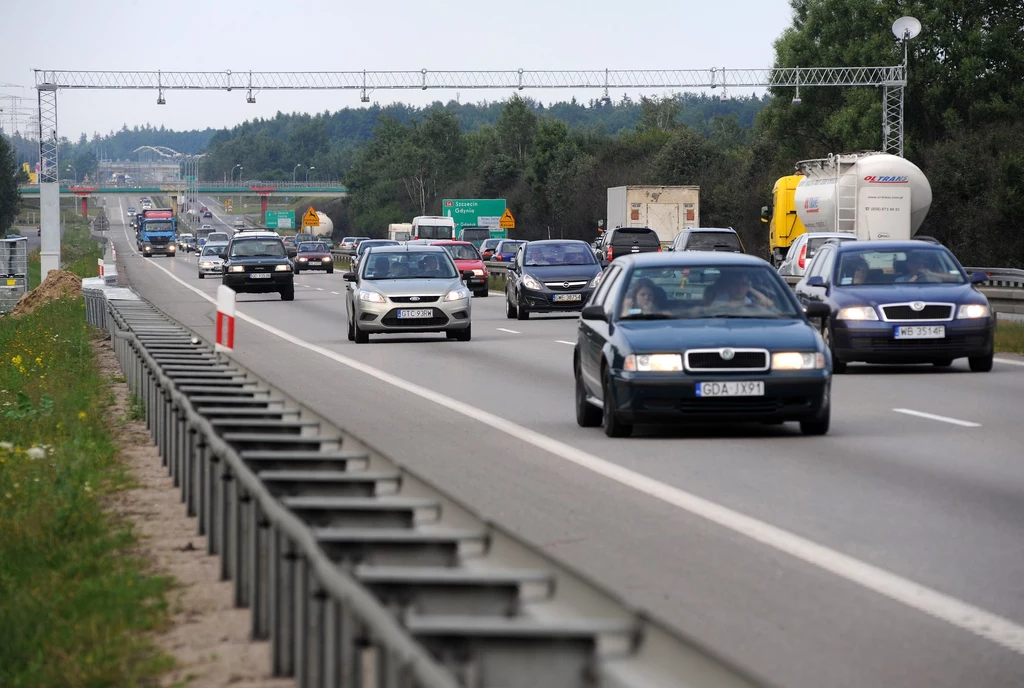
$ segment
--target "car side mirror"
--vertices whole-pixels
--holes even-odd
[[[471,270],[466,270],[461,273],[463,279],[466,280],[470,280],[474,275],[473,271]]]
[[[806,286],[811,287],[822,287],[826,286],[823,278],[819,275],[815,275],[807,279]]]
[[[513,261],[508,264],[506,268],[507,273],[508,272],[514,272],[516,269],[516,263]]]
[[[805,315],[811,319],[821,319],[828,318],[831,314],[831,309],[828,304],[821,302],[814,302],[806,305],[804,308]]]
[[[761,206],[761,223],[769,223],[769,211],[768,206]]]
[[[222,260],[226,260],[227,258],[227,253],[225,252],[220,252],[219,254],[218,252],[218,257],[222,259]]]
[[[973,272],[970,276],[970,282],[973,284],[977,284],[982,283],[988,281],[989,278],[987,274],[983,272]]]
[[[586,306],[582,309],[581,318],[585,320],[594,320],[607,321],[607,315],[603,307],[594,305]]]
[[[347,272],[342,275],[343,280],[347,282],[356,282],[358,278],[357,273],[353,272]]]

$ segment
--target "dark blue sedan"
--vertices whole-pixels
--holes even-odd
[[[722,421],[798,422],[805,435],[827,434],[830,422],[831,360],[822,338],[807,318],[825,316],[828,310],[820,303],[803,310],[789,287],[768,263],[754,256],[717,252],[676,252],[627,255],[614,261],[581,313],[574,357],[577,423],[583,427],[602,425],[608,437],[628,436],[635,424]]]
[[[822,324],[822,333],[832,353],[834,372],[843,373],[848,362],[882,363],[931,363],[937,366],[950,366],[954,359],[966,357],[972,372],[989,372],[993,364],[995,317],[986,298],[974,285],[988,278],[980,272],[969,277],[951,252],[941,245],[923,241],[859,241],[823,245],[794,290],[803,305],[826,304],[830,314]]]

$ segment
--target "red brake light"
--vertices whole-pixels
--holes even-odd
[[[609,245],[607,252],[607,259],[609,262],[613,260],[613,247]]]
[[[798,261],[798,265],[800,269],[805,269],[805,262],[807,247],[806,243],[802,246]]]

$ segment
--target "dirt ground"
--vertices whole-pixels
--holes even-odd
[[[11,311],[11,315],[15,317],[31,313],[40,307],[52,301],[64,298],[76,298],[82,295],[82,279],[72,273],[61,270],[52,270],[43,282],[20,298]]]
[[[121,380],[121,372],[109,340],[93,343],[100,371],[111,383],[114,399],[109,411],[112,426],[121,448],[121,457],[140,487],[115,495],[110,507],[119,517],[131,520],[139,537],[139,550],[152,564],[154,573],[172,576],[179,584],[168,594],[172,617],[170,629],[154,637],[157,643],[177,659],[177,667],[164,678],[161,685],[206,688],[229,686],[236,688],[290,688],[296,684],[292,679],[270,678],[270,648],[267,642],[253,642],[249,640],[250,617],[248,610],[233,607],[232,583],[219,581],[219,557],[206,555],[206,538],[196,535],[196,519],[187,517],[178,489],[174,487],[143,422],[128,419],[130,407],[128,386]]]

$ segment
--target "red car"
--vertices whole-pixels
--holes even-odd
[[[480,254],[472,243],[460,241],[436,241],[431,244],[443,247],[453,259],[459,272],[472,271],[474,276],[467,281],[467,287],[478,297],[488,297],[488,271]]]
[[[294,274],[298,275],[300,272],[313,270],[333,273],[334,269],[332,256],[330,250],[325,242],[303,242],[298,245],[296,255],[292,260],[294,267]]]

